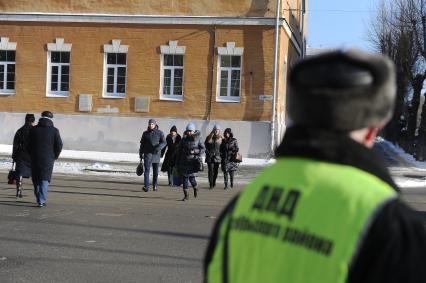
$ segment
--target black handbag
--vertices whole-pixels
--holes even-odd
[[[17,180],[16,171],[14,169],[14,164],[15,164],[13,161],[11,170],[9,170],[8,177],[8,184],[15,185]]]
[[[144,167],[143,162],[141,159],[136,169],[136,172],[137,176],[141,176],[144,172]]]

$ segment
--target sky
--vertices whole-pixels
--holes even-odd
[[[368,50],[372,50],[372,45],[367,41],[368,25],[374,15],[374,11],[376,10],[377,0],[314,0],[308,1],[308,47],[317,48],[346,48],[355,47]]]

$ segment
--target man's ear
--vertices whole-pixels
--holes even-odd
[[[375,127],[371,127],[373,128],[368,128],[364,138],[364,144],[368,147],[373,147],[375,140],[376,137],[379,130],[379,128]]]

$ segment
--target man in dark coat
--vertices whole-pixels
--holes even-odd
[[[33,114],[26,114],[25,119],[25,123],[16,133],[14,137],[13,144],[12,158],[16,165],[16,175],[17,179],[16,186],[16,197],[22,198],[22,193],[23,189],[22,186],[22,182],[23,178],[27,178],[31,177],[31,159],[30,155],[28,151],[28,136],[31,129],[34,125],[35,118]]]
[[[144,159],[144,185],[142,190],[148,193],[150,184],[149,181],[151,163],[153,170],[153,179],[152,183],[154,191],[157,191],[158,169],[161,156],[161,151],[166,145],[166,141],[163,132],[159,130],[156,122],[154,119],[150,119],[148,123],[148,129],[143,132],[140,142],[140,146],[139,153],[140,159]]]
[[[34,187],[34,191],[39,207],[45,206],[46,204],[48,189],[52,174],[54,162],[59,156],[61,152],[63,144],[58,129],[54,127],[52,119],[53,119],[53,114],[49,111],[43,111],[37,125],[30,130],[29,136],[28,147],[31,158],[32,178]]]

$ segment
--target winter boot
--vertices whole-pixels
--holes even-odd
[[[197,198],[198,192],[198,188],[196,187],[193,188],[194,192],[194,198]]]
[[[184,191],[184,199],[183,197],[182,201],[186,201],[190,199],[189,198],[188,189],[187,189],[182,190]]]
[[[230,188],[233,188],[234,178],[234,172],[230,172]]]
[[[16,193],[16,197],[22,198],[22,189],[23,191],[22,184],[22,177],[20,177],[17,181],[17,185],[16,189],[17,189]]]

